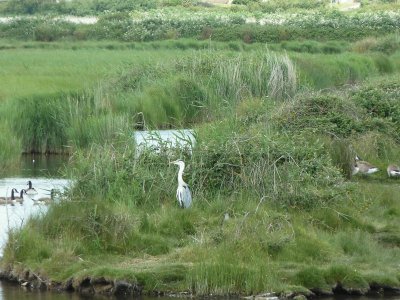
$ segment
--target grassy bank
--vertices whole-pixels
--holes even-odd
[[[302,291],[329,292],[336,283],[349,292],[364,293],[374,286],[399,287],[400,274],[394,262],[399,260],[399,218],[400,208],[397,197],[399,190],[396,179],[388,179],[384,171],[387,164],[398,161],[399,146],[398,97],[400,88],[397,76],[383,81],[374,81],[354,89],[320,93],[298,93],[289,101],[269,102],[266,97],[253,97],[232,103],[224,118],[196,126],[197,142],[192,155],[177,149],[163,152],[159,155],[144,152],[137,160],[134,145],[125,129],[107,143],[93,144],[88,150],[74,153],[69,171],[76,184],[68,193],[66,201],[50,206],[47,214],[31,218],[24,228],[11,232],[2,264],[20,264],[56,281],[65,281],[73,277],[75,283],[87,277],[123,278],[141,285],[145,292],[176,292],[185,291],[199,295],[255,294],[266,291]],[[175,201],[176,169],[167,163],[178,157],[184,158],[187,164],[185,179],[191,185],[194,198],[194,206],[186,210],[179,209]],[[355,153],[378,166],[382,171],[369,177],[352,177],[349,171]]]

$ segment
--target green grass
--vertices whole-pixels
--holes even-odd
[[[0,79],[3,83],[0,92],[0,101],[24,96],[48,94],[62,91],[66,92],[87,89],[91,89],[107,75],[115,73],[124,66],[135,63],[142,62],[149,62],[166,61],[183,55],[177,50],[153,51],[139,52],[132,50],[126,49],[118,51],[112,51],[105,49],[28,49],[22,49],[1,50],[0,63],[2,66],[0,73]]]
[[[399,285],[398,267],[392,262],[399,260],[400,223],[397,179],[388,179],[384,171],[388,163],[397,162],[400,142],[398,113],[399,83],[395,59],[398,53],[379,61],[375,52],[327,54],[294,53],[284,54],[267,51],[206,50],[184,52],[163,48],[149,52],[124,49],[104,50],[101,43],[81,44],[75,49],[59,44],[56,48],[12,49],[1,50],[11,61],[4,64],[13,79],[26,72],[26,89],[14,95],[10,83],[4,87],[1,128],[7,131],[0,139],[4,161],[12,162],[13,150],[57,152],[66,147],[72,153],[67,172],[76,185],[66,193],[67,200],[49,207],[47,214],[33,216],[22,229],[11,231],[2,264],[20,264],[52,279],[62,281],[73,277],[75,283],[88,276],[122,279],[141,284],[146,292],[189,292],[199,295],[246,295],[269,291],[301,291],[306,294],[309,289],[329,291],[336,282],[349,291],[356,289],[363,292],[373,283]],[[161,150],[159,155],[146,151],[138,158],[132,136],[133,128],[146,128],[189,126],[196,130],[197,143],[192,153],[179,149]],[[184,176],[192,190],[195,205],[187,210],[179,209],[175,197],[177,169],[167,164],[175,158],[183,158],[187,164]],[[351,176],[351,164],[356,153],[383,170],[369,177]],[[36,83],[34,69],[40,76],[60,76],[62,83]],[[16,61],[22,52],[31,55]]]

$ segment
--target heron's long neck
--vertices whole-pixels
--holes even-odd
[[[184,166],[180,165],[179,167],[178,178],[178,182],[179,186],[184,185],[185,183],[183,179],[183,176]]]

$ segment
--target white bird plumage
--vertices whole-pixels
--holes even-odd
[[[387,167],[387,171],[388,177],[400,177],[400,170],[399,166],[392,164]]]
[[[183,179],[183,174],[185,166],[185,163],[181,160],[177,160],[170,163],[175,164],[179,166],[178,177],[178,186],[176,194],[177,199],[180,206],[180,207],[184,208],[188,208],[191,206],[192,202],[192,198],[190,189],[188,185]]]

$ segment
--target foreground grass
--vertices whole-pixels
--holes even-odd
[[[399,217],[400,207],[396,196],[400,190],[396,182],[386,181],[386,183],[357,182],[352,183],[354,190],[344,202],[308,211],[278,209],[267,200],[261,202],[256,198],[220,197],[215,200],[197,198],[193,209],[183,211],[177,208],[174,202],[173,191],[168,191],[168,202],[154,210],[132,208],[128,205],[114,204],[112,214],[104,215],[101,202],[77,203],[72,202],[52,207],[44,220],[31,220],[30,226],[12,235],[6,254],[6,261],[12,259],[57,281],[64,281],[72,277],[77,281],[88,276],[130,280],[141,284],[147,292],[157,291],[172,292],[188,291],[200,295],[252,294],[267,291],[277,292],[309,288],[329,290],[336,281],[353,288],[361,288],[370,283],[399,287],[399,275],[396,264],[391,263],[400,259],[398,249],[400,240]],[[83,226],[91,236],[91,230],[97,230],[98,240],[93,236],[84,242],[78,238],[81,234],[65,228],[61,236],[52,236],[53,226],[70,224],[73,214],[75,221],[84,216],[76,212],[82,204],[87,212]],[[109,222],[116,223],[127,228],[107,227],[91,228],[97,207],[97,218],[109,217]],[[112,239],[115,234],[127,235],[126,242],[131,244],[130,251],[114,248]],[[64,216],[62,221],[55,221],[54,217]],[[230,218],[224,221],[224,213],[229,213]],[[87,204],[95,205],[88,209]]]

